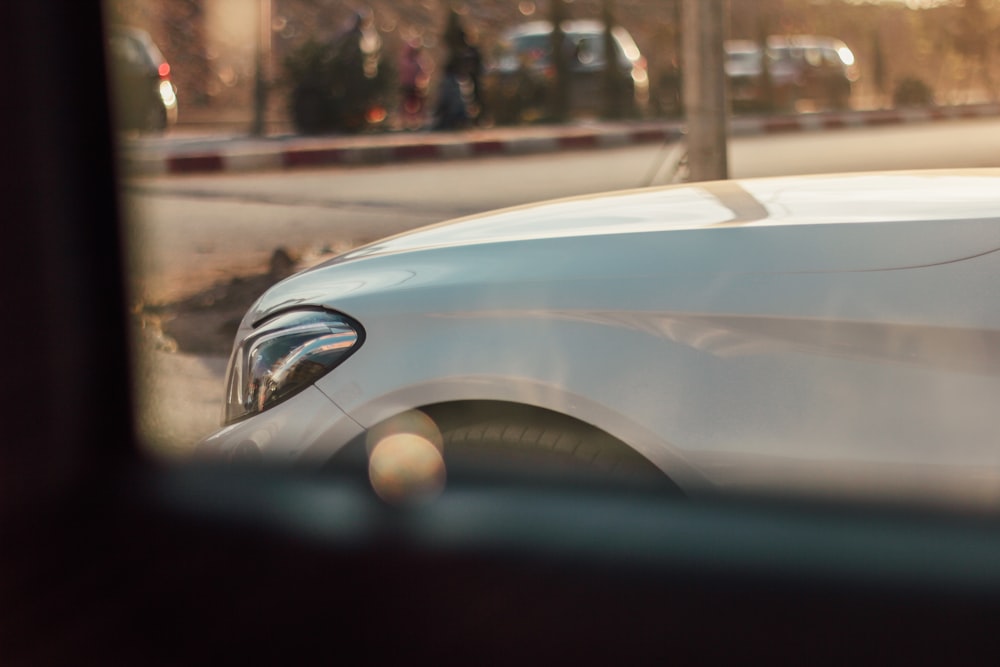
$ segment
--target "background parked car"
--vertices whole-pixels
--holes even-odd
[[[545,21],[536,21],[512,28],[503,33],[494,56],[488,65],[485,84],[488,100],[497,122],[512,122],[536,120],[545,116],[547,103],[555,82],[556,69],[551,50],[552,23]],[[605,100],[606,59],[604,52],[604,24],[594,20],[573,20],[563,22],[568,75],[568,107],[571,114],[596,114],[602,111]],[[623,26],[614,26],[611,31],[616,55],[618,93],[625,113],[631,116],[645,112],[649,97],[649,85],[646,63],[630,33]]]
[[[730,81],[730,91],[735,110],[748,110],[771,109],[793,111],[800,109],[803,101],[815,109],[849,109],[853,83],[860,77],[853,52],[843,41],[831,37],[811,35],[772,35],[767,38],[767,70],[759,45],[749,40],[733,40],[726,43],[726,71]]]
[[[769,36],[767,45],[773,80],[786,90],[788,95],[787,101],[793,104],[802,99],[810,100],[820,107],[844,109],[849,107],[852,85],[859,77],[854,55],[843,41],[829,37],[807,35]]]
[[[766,85],[762,77],[762,53],[757,43],[750,40],[730,40],[725,43],[725,71],[729,84],[729,95],[734,110],[750,110],[764,107],[767,102]]]
[[[111,75],[114,79],[116,123],[120,129],[161,132],[176,123],[178,111],[177,90],[170,78],[171,70],[170,66],[148,33],[137,28],[117,26],[109,30],[109,54]]]

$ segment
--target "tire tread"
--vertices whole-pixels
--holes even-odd
[[[441,427],[446,457],[451,453],[491,455],[510,460],[542,460],[579,469],[604,472],[649,474],[652,470],[663,475],[655,466],[641,455],[617,440],[587,425],[566,420],[519,416],[515,417],[488,417],[472,423]]]

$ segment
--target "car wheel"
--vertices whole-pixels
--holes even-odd
[[[167,117],[166,110],[160,105],[153,104],[148,110],[145,121],[142,129],[147,132],[156,133],[160,133],[166,130],[167,124]]]
[[[838,111],[844,111],[849,110],[850,106],[851,86],[848,82],[834,85],[832,95],[832,107]]]
[[[779,111],[786,113],[796,113],[798,109],[800,97],[800,91],[796,88],[789,88],[786,93],[779,107]]]
[[[445,461],[493,465],[514,469],[530,471],[578,473],[590,477],[608,478],[621,481],[648,481],[676,488],[659,468],[632,448],[604,432],[577,420],[545,410],[519,407],[478,414],[476,409],[442,414],[429,413],[440,429]]]

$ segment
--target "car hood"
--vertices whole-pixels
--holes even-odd
[[[891,270],[956,261],[1000,249],[1000,169],[831,175],[724,181],[635,190],[567,199],[513,208],[423,228],[362,247],[285,280],[268,291],[251,310],[245,324],[258,321],[279,310],[303,304],[337,307],[360,296],[388,289],[425,287],[440,282],[497,286],[510,281],[543,285],[553,281],[664,277],[671,273],[733,274]]]

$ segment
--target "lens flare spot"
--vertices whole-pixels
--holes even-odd
[[[446,477],[445,463],[440,450],[430,441],[422,436],[410,433],[395,433],[387,436],[379,441],[371,451],[369,458],[369,477],[376,493],[385,501],[395,504],[409,503],[429,500],[438,495],[444,488]]]
[[[440,430],[432,418],[420,410],[409,410],[382,422],[369,430],[366,439],[366,450],[370,455],[376,446],[391,435],[400,434],[415,434],[429,441],[436,446],[439,451],[443,451],[443,440]]]
[[[387,113],[385,109],[379,106],[374,106],[366,112],[366,119],[368,123],[373,124],[379,123],[385,120],[387,116]]]

